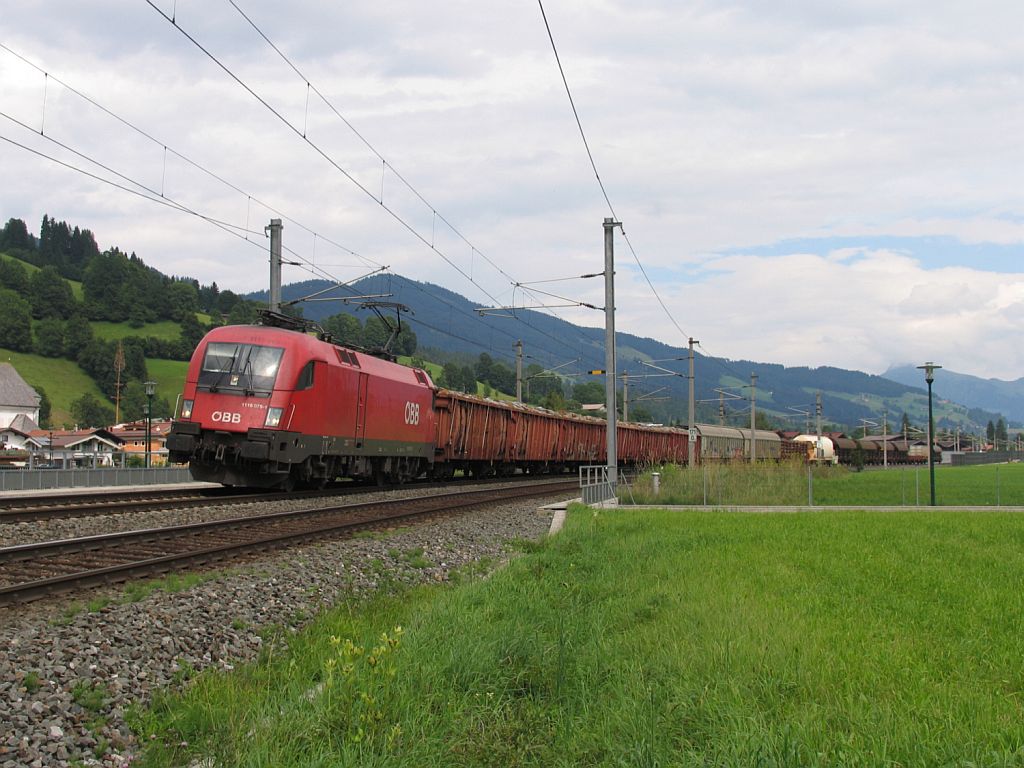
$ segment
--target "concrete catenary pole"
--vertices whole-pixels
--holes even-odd
[[[617,486],[616,382],[615,317],[614,310],[614,263],[613,232],[615,227],[622,225],[611,218],[605,218],[603,223],[604,239],[605,312],[606,328],[605,338],[606,350],[606,362],[605,369],[606,381],[607,463],[608,481],[613,491]]]
[[[523,402],[522,397],[523,369],[522,365],[523,361],[523,344],[521,340],[517,340],[515,345],[516,349],[516,398],[517,402]]]
[[[691,469],[695,466],[696,458],[695,447],[696,443],[695,432],[696,428],[695,419],[695,384],[694,361],[694,346],[700,342],[690,337],[689,340],[689,370],[688,377],[689,381],[688,402],[688,424],[689,432],[688,455],[688,465]]]
[[[756,413],[756,388],[757,374],[751,373],[751,396],[750,400],[751,404],[750,437],[750,460],[753,465],[756,461],[756,446],[755,435]]]
[[[279,312],[281,307],[281,287],[282,233],[283,227],[281,219],[271,219],[269,226],[264,229],[270,233],[270,272],[269,309],[273,312]]]

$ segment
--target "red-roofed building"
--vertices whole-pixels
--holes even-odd
[[[146,452],[146,420],[122,424],[111,427],[109,431],[121,441],[121,449],[126,457],[137,456],[143,460]],[[151,457],[150,466],[165,466],[167,461],[166,437],[170,430],[172,422],[168,420],[152,420],[149,449]]]

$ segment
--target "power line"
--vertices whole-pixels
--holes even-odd
[[[115,182],[6,137],[0,137],[15,146],[88,177],[156,203],[197,217],[262,248],[262,243],[248,239],[251,234],[263,239],[263,232],[220,220],[192,209],[174,200],[163,191],[158,191],[80,151],[46,133],[37,130],[0,110],[0,115],[26,130],[119,178],[138,189]],[[0,48],[51,80],[126,127],[240,195],[277,214],[314,237],[314,256],[316,238],[354,256],[366,265],[382,266],[376,262],[316,231],[249,193],[202,164],[179,152],[139,126],[108,108],[97,100],[39,66],[1,42]],[[343,282],[339,278],[297,251],[285,245],[284,250],[302,263],[291,263],[316,277],[338,284]],[[444,298],[427,291],[414,282],[409,282],[420,292],[454,309],[458,309]],[[516,336],[484,322],[491,332],[496,330],[514,341]],[[483,323],[475,314],[459,310],[461,315]],[[554,357],[554,352],[538,347]]]
[[[561,77],[590,163],[602,193],[614,220],[621,221],[615,211],[599,173],[582,125],[552,33],[543,4],[543,0],[538,0],[539,6]],[[646,282],[668,318],[684,338],[689,338],[688,334],[680,327],[660,296],[649,277],[623,227],[622,231],[623,237]]]
[[[276,109],[193,36],[150,0],[145,0],[148,4],[225,73],[327,162],[351,182],[358,189],[375,202],[397,222],[479,290],[497,306],[501,302],[435,245],[433,235],[429,240],[395,210],[385,203],[382,195],[378,197],[336,161],[322,148]],[[228,1],[304,82],[308,90],[315,92],[324,102],[370,149],[382,162],[385,169],[390,170],[430,211],[434,221],[440,219],[448,228],[507,279],[514,284],[515,280],[478,249],[391,166],[375,148],[360,134],[351,125],[331,103],[302,73],[252,20],[244,14],[233,0]],[[563,344],[562,340],[536,328],[520,318],[524,324],[559,344]]]

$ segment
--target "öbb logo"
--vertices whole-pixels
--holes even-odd
[[[405,423],[408,425],[418,425],[420,421],[420,406],[418,403],[408,402],[405,405]]]
[[[235,424],[240,424],[241,420],[241,414],[236,412],[214,411],[211,415],[211,420],[217,422]]]

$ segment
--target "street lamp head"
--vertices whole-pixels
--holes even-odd
[[[144,381],[145,393],[147,396],[151,397],[155,394],[156,386],[156,381]]]
[[[943,368],[943,367],[932,362],[927,362],[916,367],[925,371],[925,377],[927,382],[930,383],[934,381],[934,370]]]

